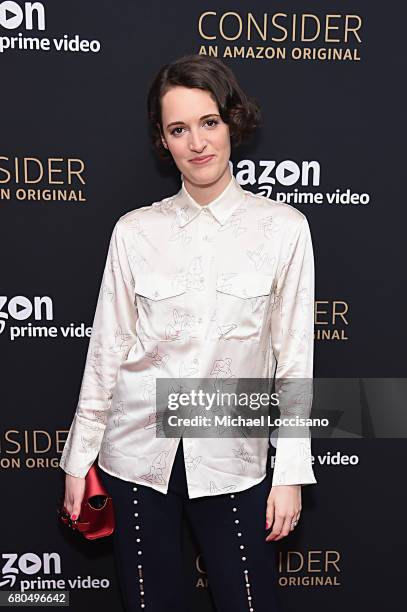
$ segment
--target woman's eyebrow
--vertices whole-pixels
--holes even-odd
[[[207,118],[215,116],[218,117],[220,117],[220,115],[216,113],[210,113],[200,117],[199,120],[200,121]],[[182,121],[174,121],[176,122],[172,122],[167,125],[167,129],[169,129],[171,126],[183,124],[185,123]]]

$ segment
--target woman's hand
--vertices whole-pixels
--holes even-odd
[[[302,507],[301,502],[301,485],[278,485],[272,487],[267,501],[266,518],[266,529],[273,528],[266,538],[266,541],[274,541],[279,540],[286,536],[295,528],[292,524],[292,521],[298,521]]]
[[[65,488],[64,505],[72,520],[77,520],[80,514],[81,506],[85,491],[85,478],[76,477],[66,474],[65,481]]]

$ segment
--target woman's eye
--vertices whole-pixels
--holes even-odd
[[[179,136],[182,135],[183,131],[186,128],[180,126],[173,128],[171,131],[171,135],[175,136]],[[216,127],[214,126],[218,125],[219,121],[215,119],[209,119],[205,121],[203,125],[205,125],[211,128]]]
[[[182,133],[182,132],[177,131],[177,130],[181,130],[184,128],[180,127],[178,127],[174,128],[171,132],[172,135],[178,135]]]

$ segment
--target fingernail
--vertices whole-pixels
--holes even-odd
[[[76,520],[77,517],[76,514],[72,514],[74,515],[71,515],[71,519],[74,520]]]
[[[267,521],[266,520],[265,529],[269,529],[269,522]]]

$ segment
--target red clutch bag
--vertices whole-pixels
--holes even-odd
[[[89,470],[85,478],[85,491],[80,513],[78,519],[72,520],[65,507],[59,511],[60,518],[62,522],[75,530],[79,531],[86,539],[92,540],[108,536],[112,534],[115,527],[115,523],[112,498],[105,489],[103,485],[95,462]]]

